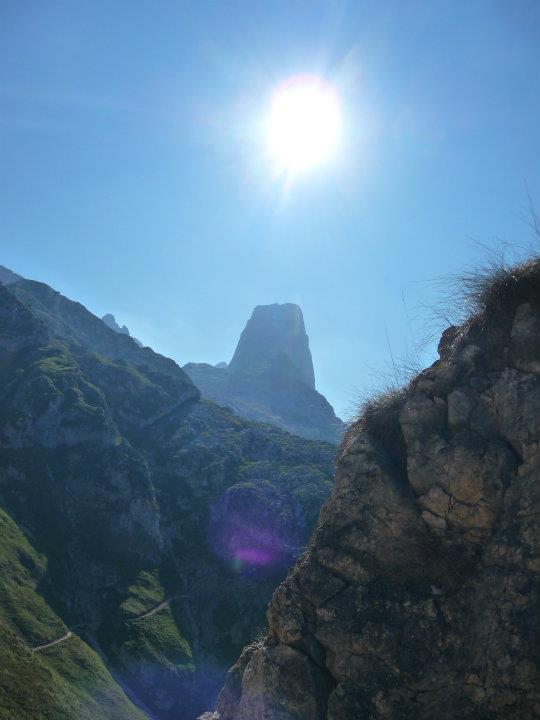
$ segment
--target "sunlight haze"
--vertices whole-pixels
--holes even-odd
[[[288,79],[279,85],[273,96],[268,122],[268,147],[271,158],[277,163],[277,168],[294,174],[332,158],[339,144],[341,125],[341,116],[339,102],[335,89],[321,78],[314,76],[299,76]]]
[[[434,361],[436,342],[418,350],[431,330],[431,309],[441,293],[435,280],[473,264],[483,254],[475,240],[494,247],[501,242],[530,243],[527,192],[540,205],[540,82],[540,15],[538,3],[478,2],[247,2],[146,3],[54,0],[44,3],[4,0],[0,5],[0,263],[27,277],[40,279],[99,314],[111,313],[143,342],[181,363],[230,361],[242,329],[256,304],[295,302],[303,311],[315,366],[316,386],[343,416],[359,394],[378,382],[373,369],[391,368],[389,345],[395,358],[420,356],[420,365]],[[286,90],[292,78],[318,78],[337,95],[339,114],[310,95],[306,107],[289,120],[290,105],[303,104]],[[284,193],[281,173],[299,171]]]

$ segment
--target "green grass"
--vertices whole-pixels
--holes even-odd
[[[164,590],[159,581],[157,571],[151,572],[145,571],[141,571],[136,580],[128,589],[128,597],[121,603],[120,608],[122,613],[128,621],[150,610],[164,600]]]
[[[186,670],[193,670],[192,652],[189,643],[182,635],[169,606],[164,607],[146,618],[136,619],[141,615],[151,610],[167,599],[157,571],[140,571],[134,583],[128,587],[128,595],[120,605],[120,612],[116,627],[118,654],[121,659],[121,664],[131,673],[134,669],[134,665],[147,664],[158,665],[170,672],[176,673]]]
[[[0,509],[0,594],[1,602],[0,611],[9,621],[15,631],[30,645],[43,644],[65,633],[67,628],[49,607],[43,598],[35,592],[35,586],[46,570],[46,558],[34,550],[7,514]]]
[[[77,372],[77,367],[73,358],[66,345],[62,343],[56,343],[53,345],[44,347],[41,351],[45,354],[38,359],[30,366],[30,370],[37,375],[43,374],[52,377],[60,377],[68,373]]]
[[[124,664],[130,666],[134,663],[159,667],[175,674],[194,671],[194,667],[191,649],[188,642],[181,634],[169,607],[165,607],[148,617],[128,624],[125,633],[125,637],[119,652]]]
[[[39,652],[32,652],[32,647],[44,644],[60,637],[66,633],[67,627],[37,591],[37,584],[46,571],[46,558],[35,550],[14,522],[4,511],[0,509],[0,720],[110,720],[142,720],[146,716],[135,708],[115,682],[98,655],[79,638],[74,636],[62,643]]]

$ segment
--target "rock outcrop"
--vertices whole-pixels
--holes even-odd
[[[122,327],[117,323],[115,318],[113,314],[109,313],[104,315],[101,319],[107,326],[117,332],[130,336],[130,333],[127,327],[124,324]]]
[[[108,313],[101,318],[104,323],[111,329],[118,333],[126,335],[131,337],[129,330],[125,325],[121,326],[117,323],[115,318],[113,314]],[[133,338],[137,345],[141,347],[143,346],[141,342],[136,338]]]
[[[454,720],[523,720],[540,716],[540,263],[534,262],[485,281],[480,296],[480,314],[464,325],[446,330],[439,347],[441,359],[415,378],[405,390],[376,399],[347,433],[338,456],[335,489],[306,552],[273,597],[268,610],[268,637],[247,647],[230,673],[212,718],[216,720]]]
[[[203,363],[188,363],[183,368],[205,396],[223,406],[229,407],[240,416],[260,422],[269,423],[296,435],[310,439],[323,440],[337,444],[343,436],[344,425],[324,396],[315,390],[314,373],[308,337],[306,333],[301,309],[295,304],[256,306],[241,336],[232,360],[228,365],[223,363],[213,366]]]
[[[271,365],[282,354],[288,358],[296,370],[299,378],[311,388],[315,387],[314,372],[308,337],[306,333],[301,309],[297,304],[288,303],[257,306],[254,310],[251,317],[242,333],[233,357],[228,367],[233,373],[254,371]]]

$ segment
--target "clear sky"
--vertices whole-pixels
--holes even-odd
[[[412,353],[429,325],[430,309],[440,289],[432,280],[470,266],[480,256],[477,241],[490,245],[528,242],[532,236],[525,220],[528,193],[540,207],[540,4],[538,0],[322,1],[91,0],[0,0],[0,262],[25,276],[43,280],[100,315],[110,311],[141,340],[180,362],[229,360],[241,331],[255,304],[295,301],[302,306],[314,358],[317,385],[342,415],[358,394],[374,383],[374,371],[388,369],[390,347],[395,358]],[[318,73],[335,85],[341,98],[344,132],[336,158],[305,173],[288,187],[274,177],[267,161],[261,127],[275,85],[298,73]],[[432,362],[432,345],[420,361]]]

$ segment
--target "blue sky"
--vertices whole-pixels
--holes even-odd
[[[317,385],[341,414],[389,368],[390,357],[416,356],[414,349],[431,326],[431,307],[441,290],[433,280],[471,266],[482,255],[474,239],[491,246],[532,241],[526,221],[527,191],[540,207],[540,2],[529,0],[504,1],[282,2],[76,1],[1,0],[0,7],[0,263],[28,277],[43,280],[100,315],[110,311],[140,339],[180,362],[229,360],[241,331],[255,304],[296,301],[303,309],[314,357]],[[337,158],[300,177],[286,192],[267,167],[260,127],[274,86],[294,74],[319,73],[338,87],[344,115],[344,133]],[[426,365],[433,360],[433,343],[419,359]]]

